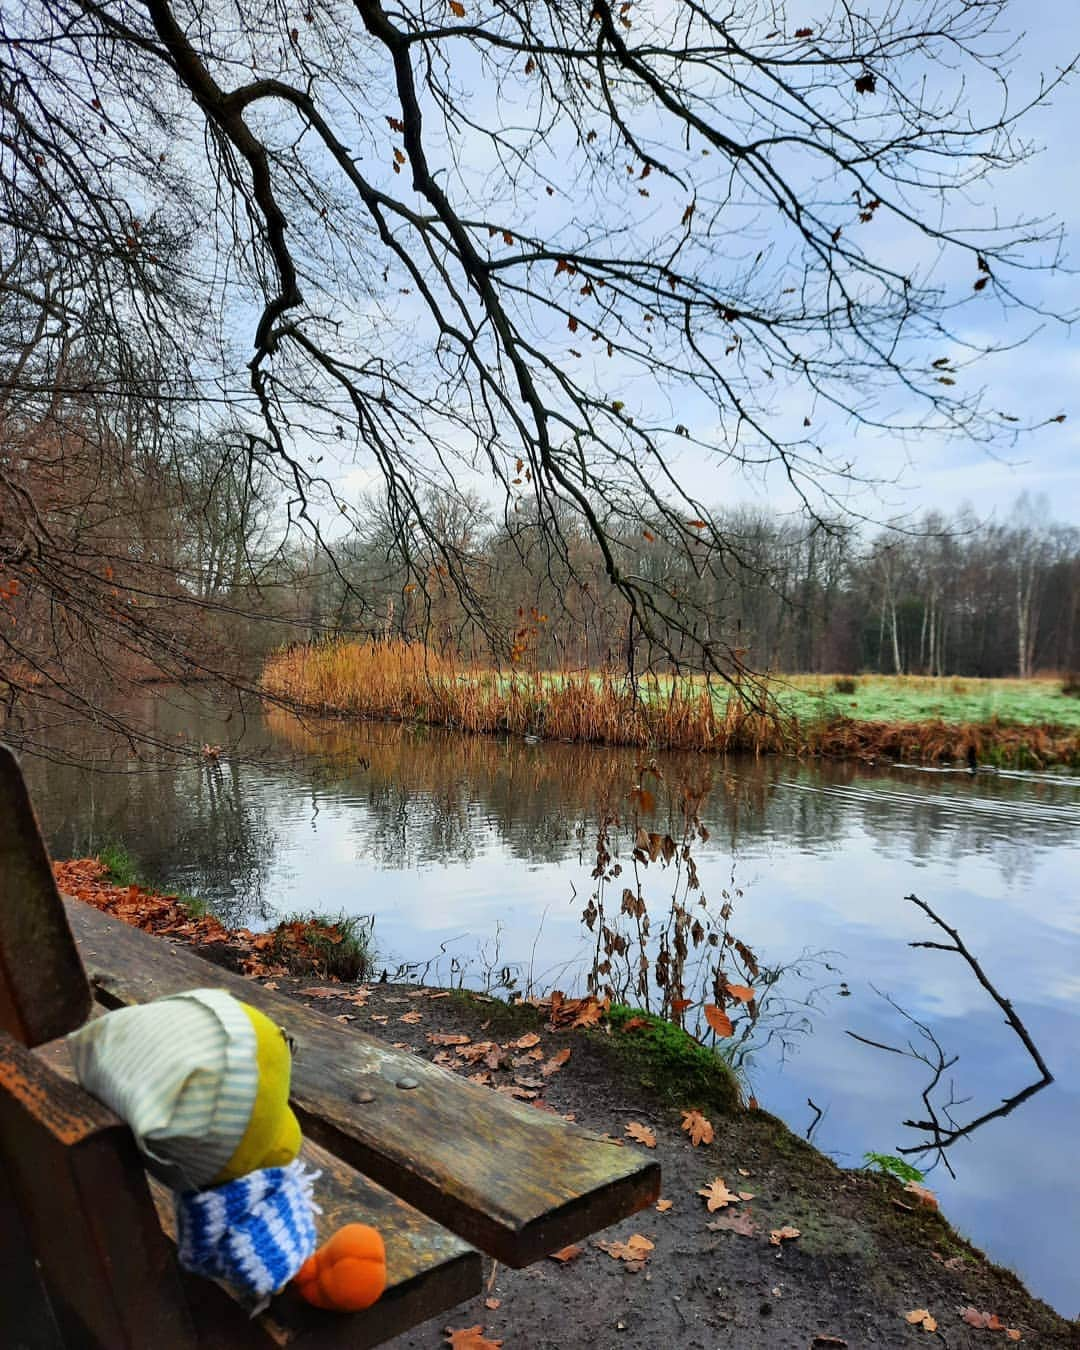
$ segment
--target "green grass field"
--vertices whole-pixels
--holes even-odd
[[[937,679],[913,676],[856,676],[857,689],[852,695],[835,692],[832,676],[792,676],[775,678],[771,687],[783,709],[806,721],[842,715],[859,721],[918,722],[939,719],[951,724],[984,724],[994,719],[1018,725],[1051,725],[1080,729],[1080,698],[1063,695],[1059,679],[993,679],[957,678]]]

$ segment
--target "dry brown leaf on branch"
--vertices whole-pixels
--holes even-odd
[[[625,1134],[637,1142],[651,1149],[656,1147],[656,1137],[652,1130],[638,1122],[632,1121],[625,1126]]]
[[[725,1012],[716,1005],[712,1004],[705,1004],[703,1009],[707,1023],[720,1037],[727,1038],[733,1035],[733,1024]]]
[[[728,1190],[723,1179],[717,1176],[710,1184],[698,1190],[697,1194],[705,1198],[710,1214],[715,1211],[739,1200],[739,1196]]]
[[[568,1047],[560,1050],[544,1063],[541,1070],[542,1075],[546,1078],[559,1071],[569,1060],[571,1056],[571,1051]]]
[[[754,1237],[760,1230],[755,1224],[749,1211],[734,1211],[726,1214],[722,1214],[715,1220],[707,1223],[706,1228],[715,1231],[729,1231],[747,1237]]]
[[[754,1000],[755,996],[755,992],[750,986],[740,985],[726,984],[724,992],[730,997],[740,1002],[748,1003]]]
[[[445,1340],[452,1350],[498,1350],[503,1344],[502,1340],[494,1340],[483,1337],[483,1324],[477,1324],[468,1328],[457,1329],[445,1328]]]
[[[689,1134],[693,1146],[712,1143],[714,1136],[713,1126],[710,1122],[700,1111],[693,1109],[682,1113],[682,1129]]]
[[[789,1225],[770,1231],[770,1244],[780,1246],[784,1240],[792,1240],[797,1238],[801,1235],[799,1230]]]
[[[919,1325],[924,1331],[933,1332],[937,1330],[937,1322],[927,1309],[916,1309],[905,1314],[905,1320],[912,1325]]]
[[[583,1250],[580,1245],[570,1245],[549,1254],[549,1258],[562,1264],[568,1263],[574,1260],[580,1256]]]

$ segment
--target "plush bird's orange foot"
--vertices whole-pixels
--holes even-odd
[[[307,1260],[294,1278],[293,1284],[304,1299],[318,1308],[340,1311],[360,1311],[374,1304],[386,1288],[386,1259],[383,1238],[374,1228],[360,1224],[350,1224],[340,1229]]]

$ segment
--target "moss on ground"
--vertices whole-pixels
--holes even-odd
[[[708,1108],[725,1113],[736,1111],[741,1106],[741,1091],[734,1071],[721,1056],[701,1044],[683,1030],[656,1016],[633,1008],[617,1005],[608,1010],[607,1021],[613,1032],[610,1036],[595,1036],[624,1071],[632,1075],[639,1084],[668,1106]]]

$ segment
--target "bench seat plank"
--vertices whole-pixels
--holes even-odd
[[[381,1231],[387,1248],[388,1287],[376,1306],[361,1313],[346,1315],[321,1312],[289,1292],[277,1297],[268,1311],[253,1322],[229,1295],[206,1280],[183,1273],[189,1305],[199,1333],[199,1345],[277,1346],[295,1350],[317,1346],[324,1350],[366,1350],[478,1294],[482,1286],[481,1255],[455,1235],[366,1178],[312,1141],[305,1139],[302,1160],[323,1175],[316,1183],[316,1200],[323,1212],[315,1218],[320,1242],[349,1222],[369,1223]],[[171,1191],[151,1176],[149,1185],[162,1230],[175,1242],[175,1214]],[[69,1047],[61,1040],[39,1048],[35,1056],[64,1078],[74,1077]]]
[[[297,1044],[292,1083],[293,1105],[306,1136],[502,1262],[518,1268],[611,1224],[654,1202],[659,1192],[660,1167],[634,1150],[495,1093],[353,1029],[346,1033],[329,1017],[232,973],[215,968],[189,951],[126,925],[81,902],[68,899],[64,902],[87,972],[100,1000],[108,1006],[130,1005],[206,984],[225,988],[287,1027]]]

